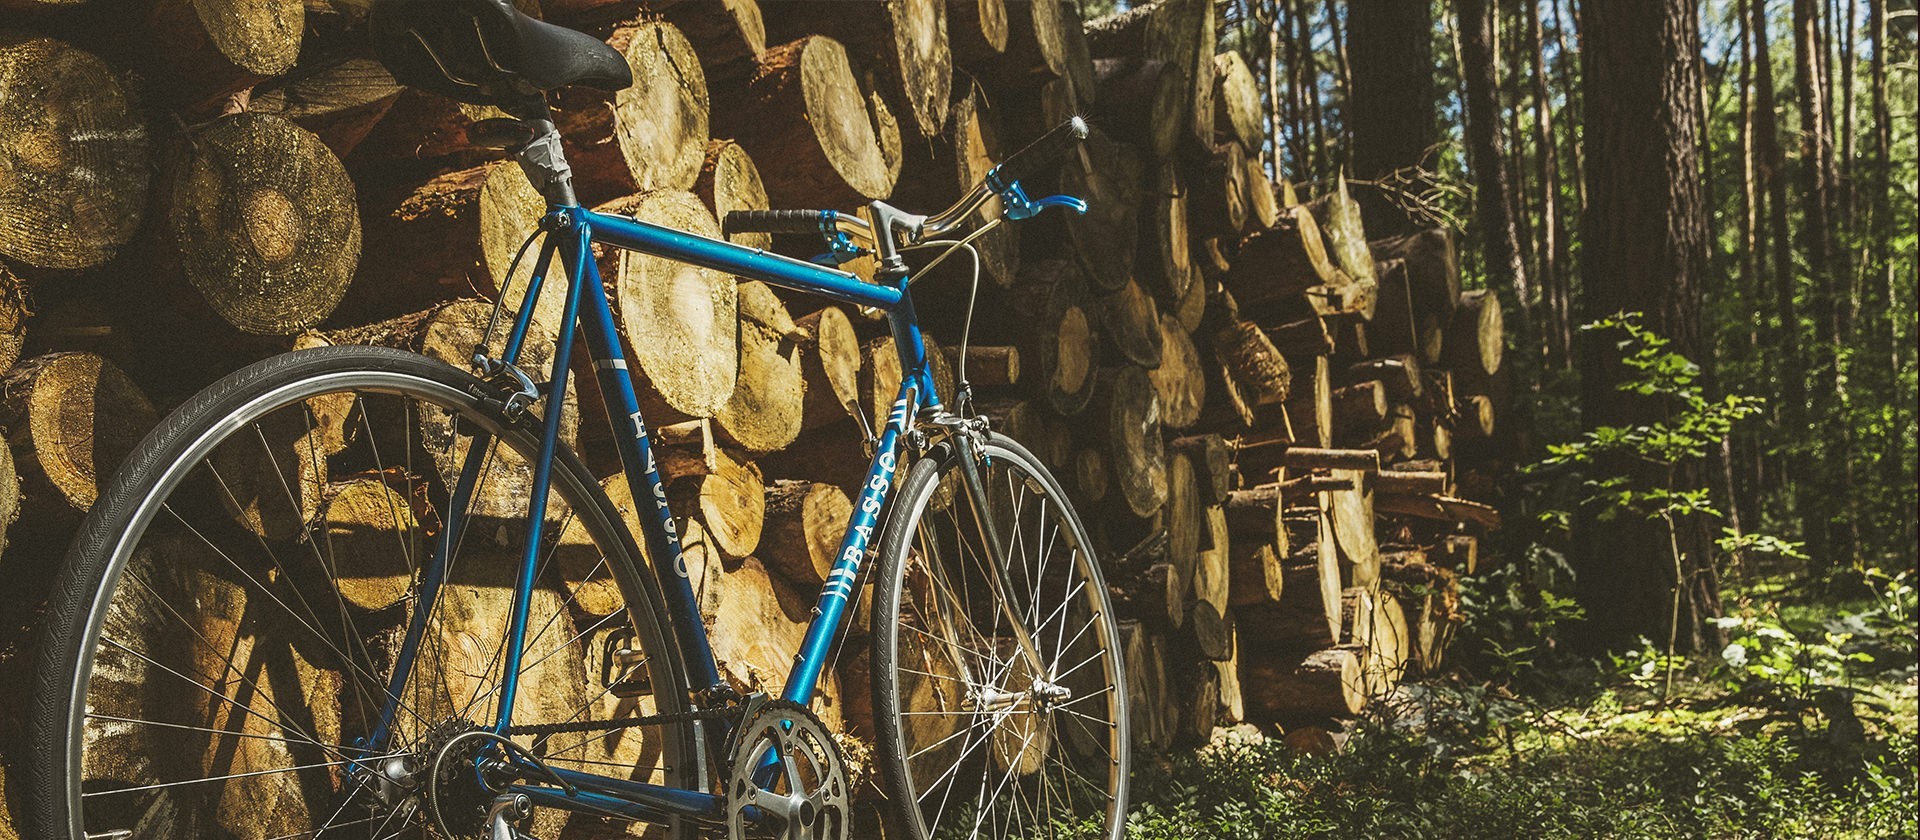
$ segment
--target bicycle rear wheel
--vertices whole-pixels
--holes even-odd
[[[985,503],[977,506],[962,477],[963,457],[950,440],[913,465],[895,498],[878,556],[873,643],[874,701],[880,772],[909,838],[1053,836],[1069,827],[1076,836],[1122,837],[1126,810],[1129,769],[1127,713],[1117,630],[1103,581],[1084,528],[1058,483],[1030,453],[1006,437],[991,435],[984,441],[978,466]],[[987,532],[996,533],[1001,552],[988,550]]]
[[[525,511],[537,444],[532,422],[511,422],[478,399],[475,378],[422,356],[369,347],[334,347],[278,356],[232,375],[181,407],[134,452],[85,522],[56,581],[36,676],[27,797],[36,837],[384,838],[433,836],[426,815],[437,804],[453,834],[477,835],[488,795],[467,772],[431,778],[434,756],[481,742],[453,736],[493,724],[500,696],[515,574],[527,535]],[[618,511],[568,448],[557,453],[514,707],[516,725],[686,711],[688,695],[661,619],[660,598]],[[679,786],[700,784],[690,771],[695,736],[683,726],[554,737],[539,749],[553,766]],[[483,444],[471,494],[455,531],[445,530],[467,451]],[[576,814],[537,812],[527,827],[539,836],[555,836]]]

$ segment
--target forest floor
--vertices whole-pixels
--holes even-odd
[[[1669,661],[1650,651],[1600,662],[1566,663],[1494,685],[1456,673],[1405,686],[1358,725],[1344,751],[1325,755],[1298,755],[1251,727],[1217,731],[1212,745],[1183,754],[1153,757],[1137,764],[1131,839],[1215,838],[1746,837],[1915,838],[1920,814],[1915,768],[1920,765],[1912,589],[1897,581],[1893,596],[1825,606],[1735,597],[1728,632],[1734,642],[1721,656]]]

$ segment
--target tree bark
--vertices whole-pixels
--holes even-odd
[[[1454,0],[1463,39],[1463,81],[1466,87],[1466,133],[1474,184],[1475,218],[1479,230],[1489,285],[1512,297],[1523,343],[1531,336],[1530,317],[1533,299],[1520,248],[1513,208],[1512,178],[1501,132],[1497,58],[1492,5],[1486,0]]]
[[[1582,256],[1586,318],[1599,319],[1624,310],[1646,309],[1646,325],[1672,341],[1672,351],[1699,358],[1700,285],[1707,269],[1708,221],[1699,177],[1697,124],[1699,31],[1696,7],[1684,0],[1662,0],[1642,10],[1594,3],[1581,7],[1587,108],[1588,218],[1610,221],[1587,226]],[[1679,644],[1683,650],[1712,649],[1719,632],[1709,621],[1719,613],[1717,582],[1704,522],[1683,520],[1671,538],[1660,522],[1630,511],[1602,524],[1588,508],[1578,522],[1580,583],[1577,595],[1588,610],[1586,632],[1591,642],[1608,647],[1633,644],[1642,637],[1667,639],[1670,599],[1680,593]],[[1667,410],[1657,401],[1621,393],[1615,386],[1625,376],[1616,349],[1606,337],[1595,337],[1582,347],[1582,403],[1589,426],[1642,424],[1661,420]],[[1643,489],[1665,485],[1692,487],[1700,484],[1692,466],[1677,468],[1673,476],[1632,463],[1601,465],[1628,474]]]
[[[1391,179],[1416,196],[1431,188],[1427,158],[1440,139],[1432,48],[1435,24],[1432,4],[1421,0],[1374,0],[1347,4],[1348,57],[1352,68],[1350,98],[1354,177],[1377,183],[1403,171],[1406,175]],[[1358,194],[1368,230],[1378,237],[1414,231],[1416,223],[1377,185]]]

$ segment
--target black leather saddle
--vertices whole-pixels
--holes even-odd
[[[542,103],[541,92],[576,84],[614,92],[632,86],[631,69],[622,54],[590,35],[535,19],[515,9],[510,0],[377,0],[371,10],[370,28],[375,53],[399,82],[473,104],[497,106],[519,117]]]

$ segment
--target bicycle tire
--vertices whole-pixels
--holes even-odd
[[[382,694],[393,697],[379,682],[391,676],[379,666],[356,615],[385,634],[383,654],[392,660],[395,618],[409,619],[424,565],[408,554],[411,587],[388,606],[362,606],[343,597],[342,557],[329,530],[324,556],[309,521],[306,534],[317,572],[298,571],[267,549],[275,569],[260,572],[259,558],[237,552],[232,557],[208,535],[226,537],[215,522],[202,531],[192,524],[186,525],[233,568],[220,574],[244,581],[221,580],[201,588],[187,586],[188,598],[166,599],[177,579],[201,580],[215,564],[210,557],[191,571],[177,571],[168,547],[184,544],[183,511],[214,509],[212,504],[177,493],[205,486],[210,475],[228,501],[236,497],[216,461],[229,445],[242,446],[247,428],[267,441],[263,428],[296,414],[307,417],[309,434],[316,399],[352,392],[354,401],[347,411],[360,419],[372,458],[380,459],[379,440],[392,438],[368,417],[383,412],[381,396],[420,400],[422,419],[434,407],[447,412],[449,457],[475,422],[529,464],[537,455],[537,437],[530,422],[513,423],[478,398],[480,382],[470,375],[428,357],[382,348],[350,346],[305,350],[271,358],[232,374],[198,394],[164,420],[129,457],[105,488],[76,536],[54,583],[42,635],[28,724],[29,764],[24,802],[36,837],[77,838],[127,827],[137,836],[244,836],[229,823],[249,815],[223,817],[182,810],[213,795],[204,791],[218,787],[222,797],[243,799],[204,807],[206,811],[244,811],[246,807],[305,809],[290,819],[318,823],[322,808],[341,803],[328,823],[345,830],[336,821],[370,783],[366,777],[348,777],[341,768],[288,767],[256,775],[226,775],[181,781],[168,776],[180,768],[217,760],[225,752],[177,757],[161,751],[167,744],[206,742],[234,755],[257,756],[260,751],[315,752],[330,760],[346,755],[350,701],[357,705],[352,721],[367,723]],[[608,601],[608,617],[558,644],[548,658],[604,641],[608,649],[621,638],[623,616],[632,635],[624,652],[640,651],[654,708],[639,707],[638,712],[686,712],[689,696],[664,615],[657,582],[638,560],[643,556],[614,506],[573,451],[562,444],[553,461],[552,499],[567,510],[566,521],[549,530],[555,546],[541,565],[542,576],[564,576],[557,546],[571,535],[588,540],[588,553],[601,552],[599,560],[540,625],[529,623],[527,637],[559,626],[554,639],[580,628],[571,618],[582,610],[581,595],[591,583]],[[482,560],[516,558],[518,550],[507,546],[473,548],[476,561],[455,571],[469,536],[465,528],[448,544],[454,547],[439,598],[423,620],[423,639],[436,633],[434,623],[462,608],[484,618],[484,606],[498,603],[499,580],[480,578],[494,569]],[[693,778],[698,735],[690,723],[660,729],[649,749],[657,749],[660,763],[654,777],[668,785],[699,787],[705,780]],[[206,604],[237,592],[245,595],[232,629],[233,647],[257,671],[250,680],[229,660],[204,672],[180,664],[218,653],[212,611]],[[166,697],[190,696],[189,711],[178,713],[183,721],[197,702],[223,714],[208,721],[241,721],[236,728],[216,722],[194,727],[167,723],[168,719],[116,713],[120,705],[164,712]],[[481,659],[460,659],[460,648],[422,644],[412,666],[444,677]],[[95,680],[112,689],[115,668],[149,674],[163,687],[142,689],[142,699],[95,697]],[[490,722],[495,707],[483,673],[475,680],[465,708],[480,710],[472,716]],[[426,515],[410,507],[405,517],[394,511],[395,532],[414,536],[413,546],[425,545]],[[558,685],[562,675],[572,673],[566,656],[551,667],[523,660],[522,684],[534,682],[535,672],[546,667],[540,685]],[[404,724],[421,745],[441,722],[414,711],[416,720]],[[147,619],[188,629],[178,642],[134,623]],[[326,575],[339,606],[324,603],[327,593],[312,586],[309,574]],[[591,716],[605,709],[606,690],[574,712]],[[400,440],[417,438],[411,415],[401,415]],[[429,715],[439,700],[416,693],[407,696]],[[98,768],[102,776],[125,775],[147,783],[136,787],[126,780],[84,778]],[[288,698],[306,703],[306,718],[281,707]],[[433,479],[418,479],[428,501],[422,510],[431,511]],[[285,683],[278,677],[299,660],[307,667]],[[622,661],[620,679],[631,679],[642,667]],[[157,605],[173,619],[137,612],[142,605]],[[337,745],[320,739],[324,721],[337,733]],[[536,599],[550,606],[559,595],[542,595],[548,584],[542,583]],[[489,450],[480,472],[492,475],[494,450]],[[90,815],[101,821],[111,815],[119,824],[85,825]],[[516,701],[516,723],[527,722],[522,711],[531,704]],[[485,639],[477,636],[467,640],[484,656]],[[431,836],[424,826],[404,828],[411,835]],[[674,836],[692,836],[687,827],[669,827]],[[260,816],[260,826],[277,825],[277,817]],[[607,749],[604,755],[623,759],[631,753]],[[267,782],[251,779],[277,779],[282,785],[268,792]],[[281,798],[270,802],[250,801],[268,793]],[[452,595],[469,593],[476,598],[455,603]],[[337,638],[330,637],[336,617],[343,628]],[[350,778],[360,778],[359,786],[343,794]],[[168,673],[200,690],[175,685]],[[399,468],[376,463],[381,475]],[[208,765],[210,773],[228,770],[227,765]],[[391,807],[383,827],[400,815]],[[351,832],[327,830],[328,836],[352,836]],[[452,707],[453,689],[440,687]],[[102,670],[102,651],[114,650]],[[199,694],[218,687],[218,699]],[[272,633],[286,634],[284,650]],[[269,716],[250,707],[249,702],[271,711]],[[475,619],[470,626],[483,629],[488,624]],[[403,723],[393,724],[397,743]],[[327,711],[329,697],[340,709]],[[563,753],[553,761],[575,761]],[[538,687],[521,689],[523,699]],[[369,698],[368,685],[381,690]],[[511,602],[511,575],[505,589]],[[500,661],[497,646],[490,664]],[[432,463],[419,466],[430,475]],[[235,698],[225,696],[230,684]]]
[[[961,483],[961,454],[950,439],[913,464],[891,507],[876,559],[872,686],[879,770],[901,837],[1017,837],[1056,830],[1061,821],[1115,840],[1124,832],[1130,768],[1126,697],[1117,625],[1085,530],[1057,481],[1033,455],[1013,440],[995,433],[985,438],[979,467],[990,515],[1000,522],[1001,542],[1007,546],[1010,613],[985,581],[977,530],[965,524],[974,502]],[[1022,620],[1044,667],[1025,664],[1010,624],[1001,619]],[[1025,501],[1037,500],[1031,565],[1027,561]],[[1059,544],[1040,533],[1049,522],[1056,527]],[[1003,778],[986,794],[997,764]],[[956,791],[975,797],[971,805],[953,798]],[[976,763],[981,769],[978,791],[971,783]],[[1067,562],[1053,566],[1063,547]],[[941,658],[940,643],[953,652]]]

